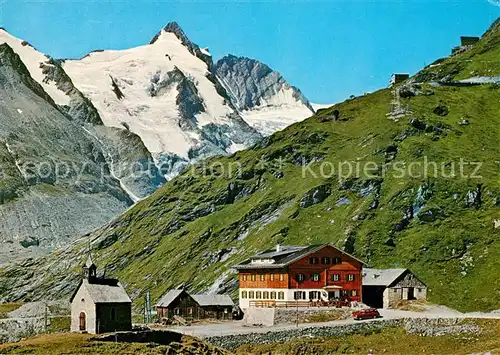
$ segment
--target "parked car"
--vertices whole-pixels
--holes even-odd
[[[381,316],[377,309],[373,308],[370,308],[366,309],[362,309],[358,311],[353,312],[352,315],[354,320],[371,319],[378,318],[382,317]]]

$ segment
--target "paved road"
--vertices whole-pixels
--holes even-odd
[[[314,327],[335,326],[340,326],[349,324],[353,324],[359,322],[352,319],[347,319],[328,322],[316,323],[303,323],[298,325],[294,324],[282,324],[271,327],[264,327],[246,326],[243,321],[236,321],[218,324],[190,326],[170,327],[169,330],[180,332],[184,334],[196,336],[201,338],[215,336],[231,335],[255,333],[262,333],[286,330],[289,329]],[[445,307],[438,306],[434,306],[423,312],[418,312],[394,310],[379,310],[383,319],[365,320],[362,322],[376,322],[385,319],[416,318],[485,318],[500,319],[500,313],[495,314],[491,313],[461,313]]]

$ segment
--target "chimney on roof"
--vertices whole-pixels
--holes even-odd
[[[276,252],[280,252],[281,250],[281,246],[278,242],[278,244],[276,244]]]

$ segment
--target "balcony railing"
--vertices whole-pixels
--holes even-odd
[[[326,307],[336,308],[347,307],[351,307],[351,302],[348,300],[341,300],[321,301],[323,300],[313,301],[300,300],[294,301],[285,301],[263,300],[253,300],[249,302],[250,307],[261,308],[291,308]]]

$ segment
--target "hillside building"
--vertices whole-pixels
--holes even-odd
[[[238,265],[233,266],[239,271],[239,304],[242,309],[247,309],[256,301],[284,302],[297,300],[312,301],[326,301],[338,299],[346,299],[352,301],[362,301],[362,276],[363,262],[356,258],[331,245],[291,246],[276,245],[276,247],[258,254]]]
[[[371,307],[378,308],[390,308],[395,304],[402,300],[407,300],[426,299],[427,295],[427,285],[419,279],[408,269],[373,269],[365,268],[363,271],[362,285],[363,303]]]
[[[158,320],[167,319],[171,319],[175,316],[180,316],[187,320],[202,319],[208,319],[231,320],[233,316],[233,311],[234,303],[229,295],[209,294],[191,294],[184,290],[181,289],[177,290],[170,290],[160,299],[156,305]]]
[[[122,285],[115,279],[110,279],[97,276],[97,268],[90,255],[82,268],[82,279],[70,300],[71,306],[71,332],[78,332],[96,334],[118,331],[127,331],[132,329],[131,300]]]
[[[466,36],[462,36],[461,39],[461,46],[472,46],[474,45],[480,41],[480,37],[474,37]]]
[[[466,51],[467,51],[480,41],[480,37],[461,36],[461,45],[453,48],[452,51],[452,56],[457,55]]]
[[[409,79],[410,75],[406,73],[394,73],[396,74],[392,74],[390,84],[390,86],[393,86],[403,82]]]

